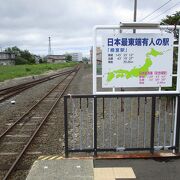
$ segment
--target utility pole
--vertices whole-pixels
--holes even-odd
[[[137,14],[137,0],[134,0],[134,22],[136,22]],[[136,29],[133,29],[133,33],[136,33]]]
[[[49,38],[49,40],[48,53],[48,55],[51,55],[51,37],[47,37]]]

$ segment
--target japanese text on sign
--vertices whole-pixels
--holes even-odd
[[[172,84],[173,44],[173,34],[121,34],[114,36],[108,36],[104,37],[103,43],[102,60],[102,76],[103,74],[102,83],[102,87],[155,87],[162,86],[164,87],[173,85]]]

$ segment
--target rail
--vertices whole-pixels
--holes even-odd
[[[64,71],[59,73],[42,78],[40,78],[40,79],[28,82],[13,86],[6,88],[0,89],[0,103],[1,103],[10,98],[22,92],[27,89],[31,88],[37,85],[47,81],[52,80],[59,77],[60,76],[62,76],[74,71],[77,71],[75,70],[79,67],[76,67],[71,70]]]
[[[9,177],[20,160],[25,153],[27,149],[32,142],[35,137],[52,112],[68,87],[74,78],[79,69],[76,69],[76,71],[69,72],[69,74],[54,87],[44,96],[35,104],[23,115],[15,122],[3,133],[0,136],[0,142],[4,141],[3,140],[3,139],[8,132],[10,132],[16,128],[16,124],[17,125],[23,121],[32,110],[34,111],[37,106],[47,97],[53,93],[62,83],[64,84],[62,89],[58,95],[58,98],[55,98],[55,100],[51,106],[50,106],[48,111],[43,118],[36,128],[37,129],[34,129],[33,133],[30,137],[28,141],[23,146],[23,148],[18,155],[6,174],[3,179],[4,180],[8,179]],[[67,80],[67,81],[65,85],[64,81]]]

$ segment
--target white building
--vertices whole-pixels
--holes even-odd
[[[82,53],[70,53],[70,54],[72,57],[72,61],[74,61],[78,62],[82,61]]]
[[[15,54],[14,53],[4,52],[0,52],[0,65],[15,65]]]

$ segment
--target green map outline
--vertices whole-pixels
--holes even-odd
[[[146,53],[146,57],[144,65],[138,68],[136,67],[132,68],[134,69],[128,70],[122,69],[116,70],[109,72],[108,71],[107,77],[107,81],[109,82],[113,80],[115,78],[121,78],[126,77],[126,79],[128,79],[132,77],[137,77],[141,75],[142,73],[146,74],[149,70],[150,66],[151,67],[153,63],[153,61],[152,61],[150,56],[152,56],[156,57],[160,55],[163,55],[163,52],[158,51],[153,48],[152,47],[150,51]]]

